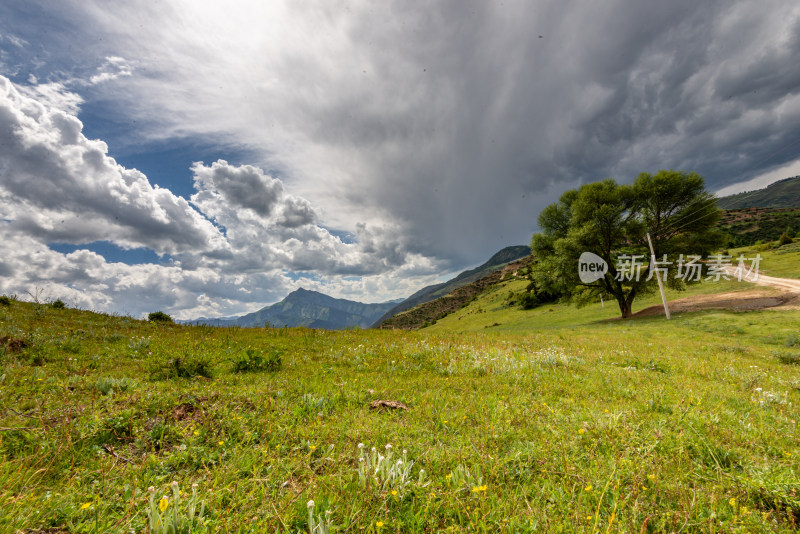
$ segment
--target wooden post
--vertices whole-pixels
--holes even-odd
[[[665,312],[667,320],[671,318],[662,282],[658,271],[656,268],[655,273],[660,291]],[[656,259],[653,246],[649,232],[646,234],[651,254],[651,268],[655,268],[656,264]]]

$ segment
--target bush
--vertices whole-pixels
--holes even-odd
[[[60,299],[58,299],[50,303],[50,306],[54,309],[62,309],[66,308],[66,307],[65,303]]]
[[[793,243],[793,239],[788,235],[784,232],[780,237],[778,242],[779,246],[782,246]]]
[[[11,304],[11,298],[7,297],[9,296],[2,295],[4,296],[0,296],[0,305],[5,306],[10,306]]]
[[[186,355],[171,359],[164,363],[156,365],[152,372],[155,377],[164,379],[175,378],[192,378],[198,376],[208,378],[212,378],[213,374],[213,364],[209,357]]]
[[[136,382],[129,378],[124,377],[120,378],[114,378],[106,377],[104,378],[100,378],[95,384],[95,388],[103,395],[112,395],[118,391],[126,391],[132,387],[135,386]]]
[[[779,353],[777,356],[779,361],[784,364],[791,365],[800,365],[800,354],[794,353]]]
[[[155,322],[170,323],[174,322],[171,316],[161,311],[155,311],[157,312],[152,312],[148,314],[148,321]]]
[[[243,372],[266,371],[274,372],[280,370],[282,366],[281,352],[273,349],[269,354],[265,355],[260,351],[249,346],[238,358],[233,360],[233,372]]]

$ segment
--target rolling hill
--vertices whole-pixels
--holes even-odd
[[[800,176],[796,176],[777,181],[762,189],[737,194],[719,198],[717,203],[720,208],[727,210],[749,208],[800,208]]]
[[[425,287],[390,309],[371,325],[377,328],[388,319],[407,310],[447,295],[460,287],[465,286],[486,276],[509,263],[530,255],[530,248],[526,246],[509,246],[499,251],[483,264],[473,269],[468,270],[461,273],[449,281]]]
[[[528,256],[498,268],[476,280],[461,286],[445,295],[424,303],[386,319],[378,327],[384,329],[418,329],[429,325],[448,315],[465,307],[482,294],[502,282],[524,279],[518,273],[533,263],[533,256]]]

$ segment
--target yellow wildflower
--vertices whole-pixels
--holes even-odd
[[[88,502],[83,504],[80,506],[80,509],[84,510],[88,508],[92,505],[92,502]]]
[[[392,490],[391,493],[393,496],[397,496],[398,492],[396,490]]]
[[[379,528],[383,527],[384,525],[385,524],[381,521],[377,521],[379,522],[376,522],[376,526]]]
[[[580,428],[578,431],[579,434],[583,434],[585,433],[585,429],[584,428]]]
[[[591,492],[593,488],[591,484],[589,485],[588,485],[584,488],[586,492]]]
[[[158,506],[160,511],[164,512],[169,505],[169,502],[168,497],[164,496],[160,501]]]

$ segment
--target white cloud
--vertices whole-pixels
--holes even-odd
[[[102,66],[98,68],[98,72],[89,79],[90,84],[97,84],[110,81],[115,80],[121,77],[127,77],[132,76],[135,68],[122,57],[114,56],[107,56]]]
[[[179,254],[183,252],[222,252],[227,247],[222,235],[184,200],[167,190],[152,186],[141,172],[121,167],[107,154],[108,148],[102,141],[92,141],[83,136],[81,122],[44,94],[34,88],[27,88],[26,94],[41,95],[40,99],[25,96],[6,78],[0,76],[0,126],[6,135],[0,147],[2,170],[0,177],[0,190],[9,200],[5,206],[5,218],[13,221],[12,225],[48,241],[83,243],[103,239],[127,248],[146,246],[161,254]]]
[[[62,298],[71,304],[94,309],[139,314],[159,308],[174,312],[181,318],[235,314],[253,310],[299,286],[322,289],[335,296],[363,297],[367,287],[373,300],[395,298],[431,277],[436,265],[425,258],[409,253],[403,241],[391,236],[393,229],[358,225],[357,242],[346,243],[319,225],[317,211],[308,200],[288,193],[282,182],[251,165],[234,166],[221,159],[209,165],[193,164],[196,193],[188,201],[152,184],[142,172],[122,167],[109,154],[104,142],[85,138],[80,121],[37,87],[20,88],[0,75],[0,185],[0,224],[5,238],[0,245],[0,292],[19,294],[44,287],[51,298]],[[83,248],[64,255],[49,248],[48,243],[88,244],[99,241],[110,242],[127,249],[145,247],[174,258],[170,263],[129,265],[109,262],[103,256]],[[300,270],[312,274],[311,278],[294,283],[289,275]],[[399,283],[394,278],[410,273],[414,275]]]

